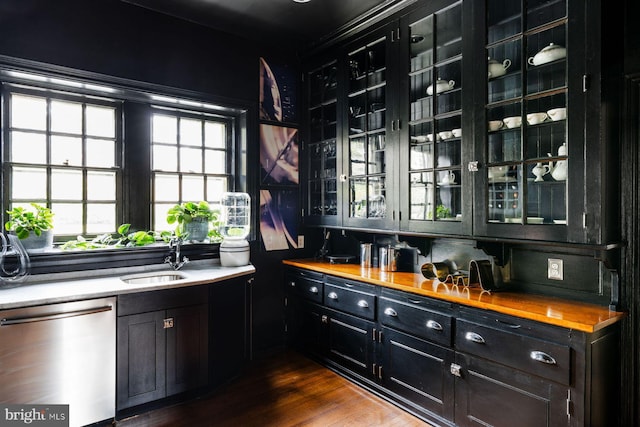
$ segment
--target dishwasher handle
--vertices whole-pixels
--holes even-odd
[[[113,309],[112,305],[105,306],[57,313],[45,314],[40,316],[22,317],[0,319],[0,327],[28,323],[61,319],[86,315],[109,311]]]

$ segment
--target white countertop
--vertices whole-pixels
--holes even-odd
[[[186,277],[176,281],[145,284],[131,284],[123,282],[120,277],[138,273],[159,272],[169,272],[173,271],[165,264],[154,265],[139,267],[117,268],[31,276],[24,282],[14,287],[8,288],[0,287],[0,309],[7,309],[88,299],[131,293],[209,284],[254,273],[256,269],[251,265],[236,267],[222,267],[218,261],[207,260],[190,262],[177,272]]]

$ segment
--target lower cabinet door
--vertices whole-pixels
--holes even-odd
[[[167,351],[166,359],[166,384],[167,396],[206,386],[208,382],[208,309],[207,304],[195,306],[189,306],[167,310],[166,314],[169,324],[165,323]]]
[[[350,315],[329,310],[328,309],[321,322],[326,325],[327,335],[327,357],[340,365],[353,372],[369,378],[379,375],[374,370],[373,360],[374,356],[374,327],[376,323]]]
[[[457,426],[531,427],[548,426],[569,426],[571,420],[568,410],[569,389],[565,386],[539,377],[479,358],[456,352],[456,362],[454,366],[459,368],[455,383],[456,395],[456,405],[455,422]]]
[[[325,344],[326,340],[322,320],[324,311],[321,306],[311,303],[306,302],[294,297],[290,297],[287,308],[287,339],[293,346],[302,351],[308,353],[318,356],[323,356],[325,352]]]
[[[117,410],[123,409],[162,398],[166,396],[165,379],[166,335],[163,326],[166,311],[156,311],[139,314],[123,316],[117,319]]]
[[[450,366],[454,359],[454,351],[391,329],[383,328],[381,352],[382,358],[382,383],[385,388],[406,400],[419,411],[428,411],[448,421],[453,420],[454,412],[454,382],[455,378],[450,372]]]

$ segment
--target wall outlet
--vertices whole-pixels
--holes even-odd
[[[563,259],[554,259],[548,258],[548,279],[557,280],[563,280]]]

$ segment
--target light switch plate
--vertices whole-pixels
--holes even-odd
[[[548,279],[557,280],[563,280],[563,259],[556,259],[548,258]]]
[[[298,238],[298,249],[300,249],[304,248],[304,235],[299,235]]]

